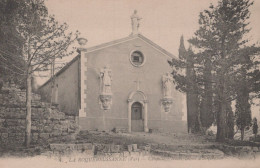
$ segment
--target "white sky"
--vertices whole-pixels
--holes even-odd
[[[134,10],[137,9],[139,16],[143,18],[140,25],[140,32],[148,38],[175,55],[178,55],[179,40],[181,35],[183,34],[185,39],[190,38],[198,27],[199,12],[205,9],[207,9],[210,3],[216,4],[217,0],[47,0],[46,3],[50,14],[54,14],[59,22],[67,22],[71,30],[79,30],[82,36],[88,39],[88,47],[128,36],[131,32],[131,22],[130,17]],[[260,26],[259,22],[260,12],[260,0],[255,0],[255,4],[251,9],[252,13],[251,18],[252,35],[252,40],[256,41],[256,40],[260,41]]]

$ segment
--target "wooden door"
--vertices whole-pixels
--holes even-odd
[[[143,132],[144,130],[143,113],[142,115],[143,111],[143,108],[141,103],[137,102],[136,102],[132,104],[131,111],[131,130],[134,132]]]

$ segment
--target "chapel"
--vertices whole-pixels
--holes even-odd
[[[141,18],[138,15],[136,10],[131,17],[132,31],[130,35],[126,37],[92,47],[86,48],[87,39],[79,38],[78,55],[38,89],[41,94],[43,99],[57,103],[60,109],[68,115],[76,117],[81,130],[111,130],[116,128],[123,129],[129,132],[147,132],[151,131],[186,132],[186,121],[183,120],[184,95],[176,90],[171,73],[173,71],[167,61],[177,58],[174,55],[165,50],[155,43],[142,35],[139,31],[140,22]]]

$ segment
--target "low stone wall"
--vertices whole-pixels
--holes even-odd
[[[170,144],[172,145],[166,144],[157,144],[151,143],[151,153],[158,155],[175,159],[222,159],[224,158],[224,154],[221,150],[217,149],[214,145],[195,144],[185,145],[178,145]]]
[[[214,147],[224,152],[226,155],[231,156],[235,156],[243,158],[255,158],[260,156],[260,147],[254,146],[238,146],[222,145],[217,145]]]
[[[85,143],[81,144],[50,144],[50,148],[52,152],[52,153],[67,154],[71,154],[74,152],[83,153],[87,155],[93,156],[96,155],[100,156],[104,155],[119,154],[121,155],[124,154],[124,156],[128,156],[132,154],[149,154],[150,152],[150,145],[147,145],[139,146],[136,144],[125,145],[105,144],[96,144],[88,143]]]
[[[32,112],[31,135],[32,144],[45,145],[52,142],[69,141],[75,139],[76,134],[79,130],[76,122],[73,116],[67,116],[56,107],[52,106],[48,103],[41,102],[39,96],[35,94],[32,104]],[[15,147],[23,145],[25,140],[26,112],[24,97],[25,92],[13,89],[0,90],[0,147]]]
[[[50,147],[51,151],[49,151],[47,155],[50,157],[57,156],[62,157],[66,156],[70,156],[71,160],[69,161],[81,162],[81,159],[87,159],[88,157],[96,159],[102,156],[110,158],[107,159],[118,159],[122,157],[126,158],[127,157],[139,159],[143,156],[148,156],[152,159],[157,156],[161,157],[165,157],[165,160],[170,159],[176,160],[185,159],[195,159],[193,160],[202,159],[223,159],[225,154],[221,151],[216,149],[208,149],[201,146],[197,148],[200,150],[191,149],[193,150],[189,152],[184,150],[176,150],[176,147],[178,148],[178,146],[171,146],[171,150],[164,150],[165,144],[150,144],[142,145],[134,144],[124,145],[106,144],[84,143],[82,144],[51,144]],[[85,161],[90,161],[89,159]]]

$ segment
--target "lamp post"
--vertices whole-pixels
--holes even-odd
[[[85,38],[79,38],[77,39],[79,46],[77,50],[80,56],[80,102],[79,117],[86,117],[86,112],[85,110],[86,106],[86,102],[85,102],[87,94],[86,92],[87,88],[87,83],[86,85],[87,78],[86,74],[87,70],[87,65],[86,67],[87,59],[85,53],[87,52],[86,45],[86,44],[88,40]]]

